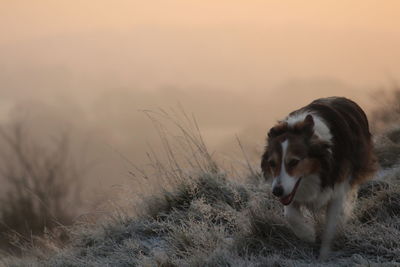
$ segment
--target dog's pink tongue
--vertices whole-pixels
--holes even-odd
[[[294,187],[294,188],[290,194],[282,198],[280,198],[280,202],[284,205],[289,205],[292,201],[296,192],[297,188],[299,185],[302,178],[302,177],[298,179]]]
[[[280,202],[284,205],[289,205],[291,203],[292,197],[293,194],[289,194],[289,195],[283,198],[280,198]]]

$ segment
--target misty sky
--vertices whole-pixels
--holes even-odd
[[[172,0],[124,1],[0,0],[0,120],[4,125],[20,115],[29,121],[29,127],[41,136],[67,129],[79,140],[89,139],[93,148],[89,155],[103,162],[92,178],[106,181],[123,179],[128,169],[113,151],[118,150],[133,161],[141,161],[148,142],[155,137],[149,122],[139,110],[175,107],[180,103],[187,111],[195,114],[207,141],[213,149],[228,153],[236,133],[250,146],[262,146],[264,135],[273,122],[292,110],[301,106],[320,96],[339,95],[351,97],[368,109],[371,101],[369,93],[400,77],[400,2],[395,0],[325,1],[248,1]]]

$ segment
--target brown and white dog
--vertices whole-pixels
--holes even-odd
[[[316,100],[304,107],[291,113],[270,130],[268,134],[265,152],[262,157],[261,167],[265,178],[273,177],[272,191],[284,206],[284,214],[291,228],[298,237],[311,242],[315,242],[315,228],[306,223],[300,208],[305,207],[313,212],[326,208],[325,223],[321,240],[320,259],[326,259],[330,251],[330,247],[338,226],[350,211],[346,203],[356,195],[358,185],[373,175],[377,168],[367,117],[363,111],[354,101],[341,97],[331,97]]]

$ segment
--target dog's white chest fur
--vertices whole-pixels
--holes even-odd
[[[334,188],[328,187],[324,188],[321,192],[320,182],[320,178],[316,175],[304,177],[300,184],[296,194],[294,200],[297,204],[306,206],[306,207],[315,211],[326,205],[331,199],[336,198],[346,198],[346,195],[349,193],[350,187],[349,183],[347,181],[339,184],[335,184]]]

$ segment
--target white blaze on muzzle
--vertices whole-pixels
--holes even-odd
[[[281,165],[280,174],[276,177],[274,177],[272,185],[273,190],[276,186],[281,186],[283,189],[283,194],[282,196],[283,198],[288,195],[292,193],[295,188],[296,184],[300,178],[293,177],[288,174],[286,170],[285,162],[287,151],[289,145],[289,141],[285,140],[281,145],[282,145],[282,154]]]

